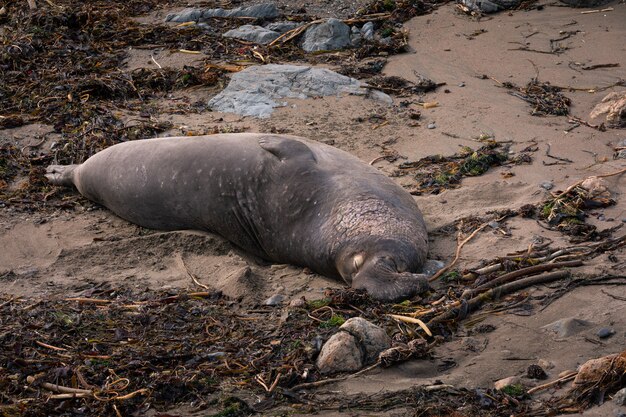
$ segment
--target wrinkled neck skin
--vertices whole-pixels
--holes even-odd
[[[375,299],[390,302],[406,299],[430,289],[425,275],[420,274],[427,255],[428,245],[425,226],[420,213],[416,206],[405,209],[391,207],[389,202],[380,200],[365,200],[342,211],[348,214],[337,218],[341,219],[335,230],[342,232],[345,239],[337,250],[335,258],[337,270],[343,279],[354,288],[366,290]]]

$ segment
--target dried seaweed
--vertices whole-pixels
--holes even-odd
[[[508,153],[500,143],[493,141],[475,151],[468,147],[464,147],[460,152],[448,157],[440,155],[428,156],[414,162],[407,162],[400,164],[399,168],[394,174],[398,176],[410,174],[415,178],[416,182],[409,190],[412,194],[418,194],[426,193],[437,194],[446,189],[459,187],[461,180],[465,177],[482,175],[492,167],[503,165],[509,161]]]
[[[374,0],[367,6],[357,12],[357,16],[369,15],[379,13],[390,13],[391,15],[389,20],[393,22],[400,23],[407,21],[411,18],[429,13],[439,4],[445,3],[441,1],[430,1],[430,2],[419,0]]]
[[[574,241],[598,240],[608,233],[598,232],[596,226],[589,224],[585,222],[587,215],[585,210],[608,207],[616,204],[615,200],[605,195],[595,195],[581,186],[576,186],[565,192],[551,198],[541,204],[539,208],[539,217],[547,222],[549,226],[558,230],[568,235],[575,237]]]
[[[4,323],[0,337],[0,392],[4,392],[0,404],[15,406],[12,415],[76,415],[113,413],[113,404],[124,414],[146,411],[148,406],[160,410],[172,405],[193,402],[205,407],[222,391],[232,387],[262,394],[266,390],[263,385],[276,381],[276,388],[286,389],[298,383],[319,378],[312,361],[317,351],[315,339],[326,339],[336,329],[323,325],[323,310],[333,310],[331,314],[347,318],[359,314],[375,317],[378,304],[361,292],[346,291],[328,292],[324,309],[314,306],[290,310],[288,317],[280,318],[281,310],[271,308],[246,310],[217,293],[170,294],[158,292],[133,293],[129,289],[90,291],[92,298],[30,301],[10,299],[0,304],[0,322]],[[49,384],[75,390],[76,398],[55,397],[69,390],[57,390]],[[28,413],[23,414],[18,404],[29,403]],[[50,408],[49,404],[62,404],[66,401],[62,409]]]
[[[531,114],[535,116],[556,115],[568,115],[571,102],[569,98],[563,95],[560,87],[553,86],[547,82],[543,82],[533,79],[524,87],[518,87],[510,83],[503,83],[504,87],[515,90],[508,93],[527,102],[532,106]]]

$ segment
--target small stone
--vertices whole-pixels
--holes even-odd
[[[273,306],[277,306],[281,304],[284,300],[284,296],[280,294],[276,294],[271,296],[271,297],[264,301],[264,305]]]
[[[460,87],[465,87],[465,83],[463,82],[462,82],[457,85]]]
[[[316,363],[320,373],[325,374],[340,372],[351,372],[359,370],[363,365],[363,358],[361,350],[355,337],[349,333],[344,331],[340,331],[335,334],[324,344],[318,357]]]
[[[584,320],[573,318],[565,318],[556,321],[547,325],[542,327],[542,328],[556,333],[558,337],[563,338],[572,336],[580,332],[593,324],[589,322]]]
[[[546,190],[551,190],[553,187],[554,189],[554,184],[550,181],[545,181],[540,184],[540,187],[545,189]]]
[[[552,369],[556,366],[551,361],[544,359],[540,359],[537,361],[538,365],[544,369]]]
[[[533,379],[537,379],[542,380],[547,379],[548,376],[544,369],[540,366],[535,364],[531,364],[527,369],[527,377]]]
[[[626,388],[622,388],[613,395],[613,401],[616,405],[621,406],[626,406]]]
[[[500,223],[496,221],[492,221],[488,223],[489,226],[494,229],[498,229],[500,227]]]
[[[301,308],[305,306],[306,304],[306,299],[303,297],[299,297],[301,298],[297,298],[290,301],[289,306],[291,308]]]
[[[441,261],[432,259],[427,259],[422,267],[422,273],[428,276],[431,276],[438,272],[440,269],[444,268],[445,264]]]
[[[615,334],[615,330],[611,328],[604,327],[599,330],[598,329],[597,336],[602,339],[607,338]]]
[[[373,22],[366,22],[362,27],[360,31],[363,38],[363,39],[368,40],[374,39],[374,26]]]
[[[427,126],[428,129],[434,129],[436,128],[436,124],[434,123],[429,123]]]
[[[497,390],[501,390],[507,386],[520,384],[520,378],[516,376],[512,376],[496,381],[494,384],[494,388]]]

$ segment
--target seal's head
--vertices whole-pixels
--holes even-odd
[[[382,301],[391,302],[409,298],[430,289],[426,275],[419,273],[425,260],[425,254],[409,242],[395,239],[373,239],[357,245],[350,245],[352,250],[345,250],[338,258],[338,270],[345,281],[355,289],[365,289],[371,297]]]

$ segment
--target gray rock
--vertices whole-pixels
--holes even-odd
[[[565,318],[556,321],[547,325],[542,327],[542,328],[556,333],[558,337],[564,338],[572,336],[584,330],[592,325],[590,322],[583,320],[575,318]]]
[[[269,117],[275,107],[287,105],[281,99],[288,98],[305,99],[309,97],[327,96],[345,94],[365,95],[388,103],[392,102],[391,98],[383,93],[375,90],[367,91],[361,82],[355,79],[341,75],[327,69],[304,66],[270,64],[249,67],[242,71],[234,74],[228,86],[219,94],[209,101],[209,107],[216,111],[232,113],[263,118]]]
[[[340,331],[330,338],[323,346],[316,362],[317,367],[322,374],[326,374],[340,372],[351,372],[359,370],[363,365],[363,357],[362,352],[355,337],[348,332]]]
[[[330,18],[326,22],[311,26],[305,33],[302,47],[305,51],[310,52],[326,50],[335,50],[342,49],[351,45],[350,31],[350,27],[338,19]]]
[[[280,13],[276,6],[271,3],[265,3],[243,8],[241,7],[235,9],[227,10],[221,8],[213,9],[186,9],[179,13],[167,15],[165,20],[168,22],[180,22],[197,21],[195,22],[213,17],[250,17],[262,19],[272,19],[278,17]]]
[[[621,406],[626,406],[626,388],[622,388],[613,395],[613,401],[616,405]]]
[[[366,40],[370,40],[374,39],[374,26],[373,22],[366,22],[362,27],[360,31],[361,31],[362,38]]]
[[[620,150],[617,154],[617,158],[622,159],[626,159],[626,149],[622,149],[624,150]]]
[[[356,317],[348,320],[340,327],[340,330],[350,333],[360,344],[365,354],[362,364],[366,365],[375,362],[378,358],[379,353],[387,349],[391,346],[391,339],[383,329],[360,317]]]
[[[282,34],[294,29],[295,29],[303,24],[302,23],[294,22],[276,22],[274,23],[270,23],[264,27],[268,29]]]
[[[428,129],[435,129],[436,127],[436,125],[433,121],[431,124],[430,122],[427,126]]]
[[[241,39],[260,44],[268,44],[280,36],[280,33],[260,26],[250,25],[244,25],[234,29],[230,30],[222,35],[225,37]]]
[[[285,298],[284,295],[278,294],[276,294],[271,296],[271,297],[264,301],[264,305],[272,306],[276,306],[282,304]]]
[[[445,265],[442,261],[430,259],[427,259],[423,265],[421,273],[422,273],[428,276],[432,276],[445,266]]]
[[[514,8],[518,6],[521,2],[521,0],[460,0],[460,3],[466,6],[472,11],[484,13],[493,13]]]
[[[596,333],[598,337],[602,339],[607,338],[615,334],[615,330],[605,327],[600,329],[599,329],[597,333]]]
[[[554,186],[554,184],[550,181],[545,181],[540,184],[540,187],[545,189],[546,190],[551,190]]]

